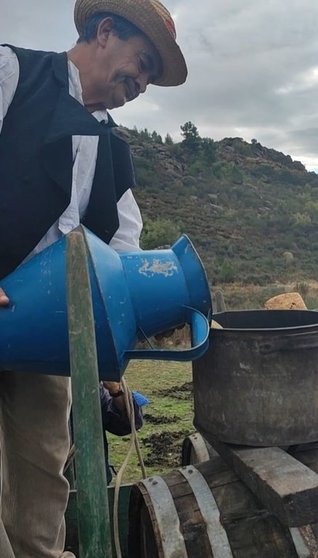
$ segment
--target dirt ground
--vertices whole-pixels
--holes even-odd
[[[181,448],[183,439],[189,435],[190,430],[177,428],[176,430],[165,430],[155,433],[143,439],[143,446],[148,449],[145,461],[145,466],[176,467],[180,466],[180,462]],[[158,390],[155,394],[161,397],[167,395],[171,398],[179,400],[192,400],[192,382],[187,382],[179,386],[174,386],[171,388]],[[177,415],[171,416],[155,416],[145,412],[144,418],[146,422],[158,425],[177,425],[180,420]]]

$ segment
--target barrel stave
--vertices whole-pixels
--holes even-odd
[[[149,496],[144,486],[140,483],[132,487],[129,509],[129,531],[128,535],[129,543],[129,558],[163,558],[160,536],[152,506]]]
[[[211,556],[211,548],[207,533],[206,525],[203,519],[196,499],[189,485],[179,471],[175,471],[164,478],[169,488],[173,498],[180,521],[180,527],[185,543],[188,557],[199,558]]]

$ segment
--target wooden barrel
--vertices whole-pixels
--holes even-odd
[[[184,438],[182,446],[182,460],[181,462],[182,466],[185,466],[193,464],[194,465],[201,463],[210,459],[217,454],[210,444],[206,441],[200,433],[196,432]]]
[[[309,558],[317,557],[318,528],[316,532],[309,526],[290,529],[282,525],[277,518],[262,506],[248,489],[225,464],[220,457],[215,457],[197,466],[190,465],[171,472],[164,476],[155,476],[144,480],[133,486],[131,494],[129,513],[129,531],[128,542],[130,558]]]

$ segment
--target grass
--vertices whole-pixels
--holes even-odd
[[[213,288],[212,285],[212,292],[220,289],[224,295],[226,307],[228,310],[251,309],[256,309],[263,308],[266,301],[270,298],[276,295],[289,292],[298,292],[303,297],[308,309],[314,309],[318,308],[318,281],[310,280],[312,281],[304,281],[282,284],[279,282],[262,286],[250,284],[246,285],[237,283],[227,284]]]
[[[184,438],[194,430],[192,423],[193,419],[193,406],[192,393],[188,390],[177,389],[192,381],[191,365],[186,363],[155,361],[136,361],[131,363],[125,373],[125,379],[131,389],[138,391],[145,395],[151,402],[144,408],[145,422],[138,435],[142,452],[146,467],[147,477],[156,474],[162,474],[181,465],[181,449]],[[117,470],[125,458],[129,445],[129,437],[119,437],[108,434],[110,461]],[[134,451],[123,479],[127,482],[134,482],[141,479],[141,469]]]

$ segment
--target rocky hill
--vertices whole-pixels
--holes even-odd
[[[293,161],[290,156],[265,147],[255,140],[249,143],[239,138],[226,138],[218,143],[209,138],[200,138],[194,125],[188,122],[183,128],[184,141],[175,145],[169,136],[163,141],[156,132],[123,130],[132,147],[138,187],[134,190],[145,221],[143,247],[148,248],[169,244],[182,233],[188,234],[200,254],[205,265],[210,279],[214,284],[238,281],[245,283],[264,284],[275,281],[317,279],[318,257],[318,175],[307,171],[301,162]]]

